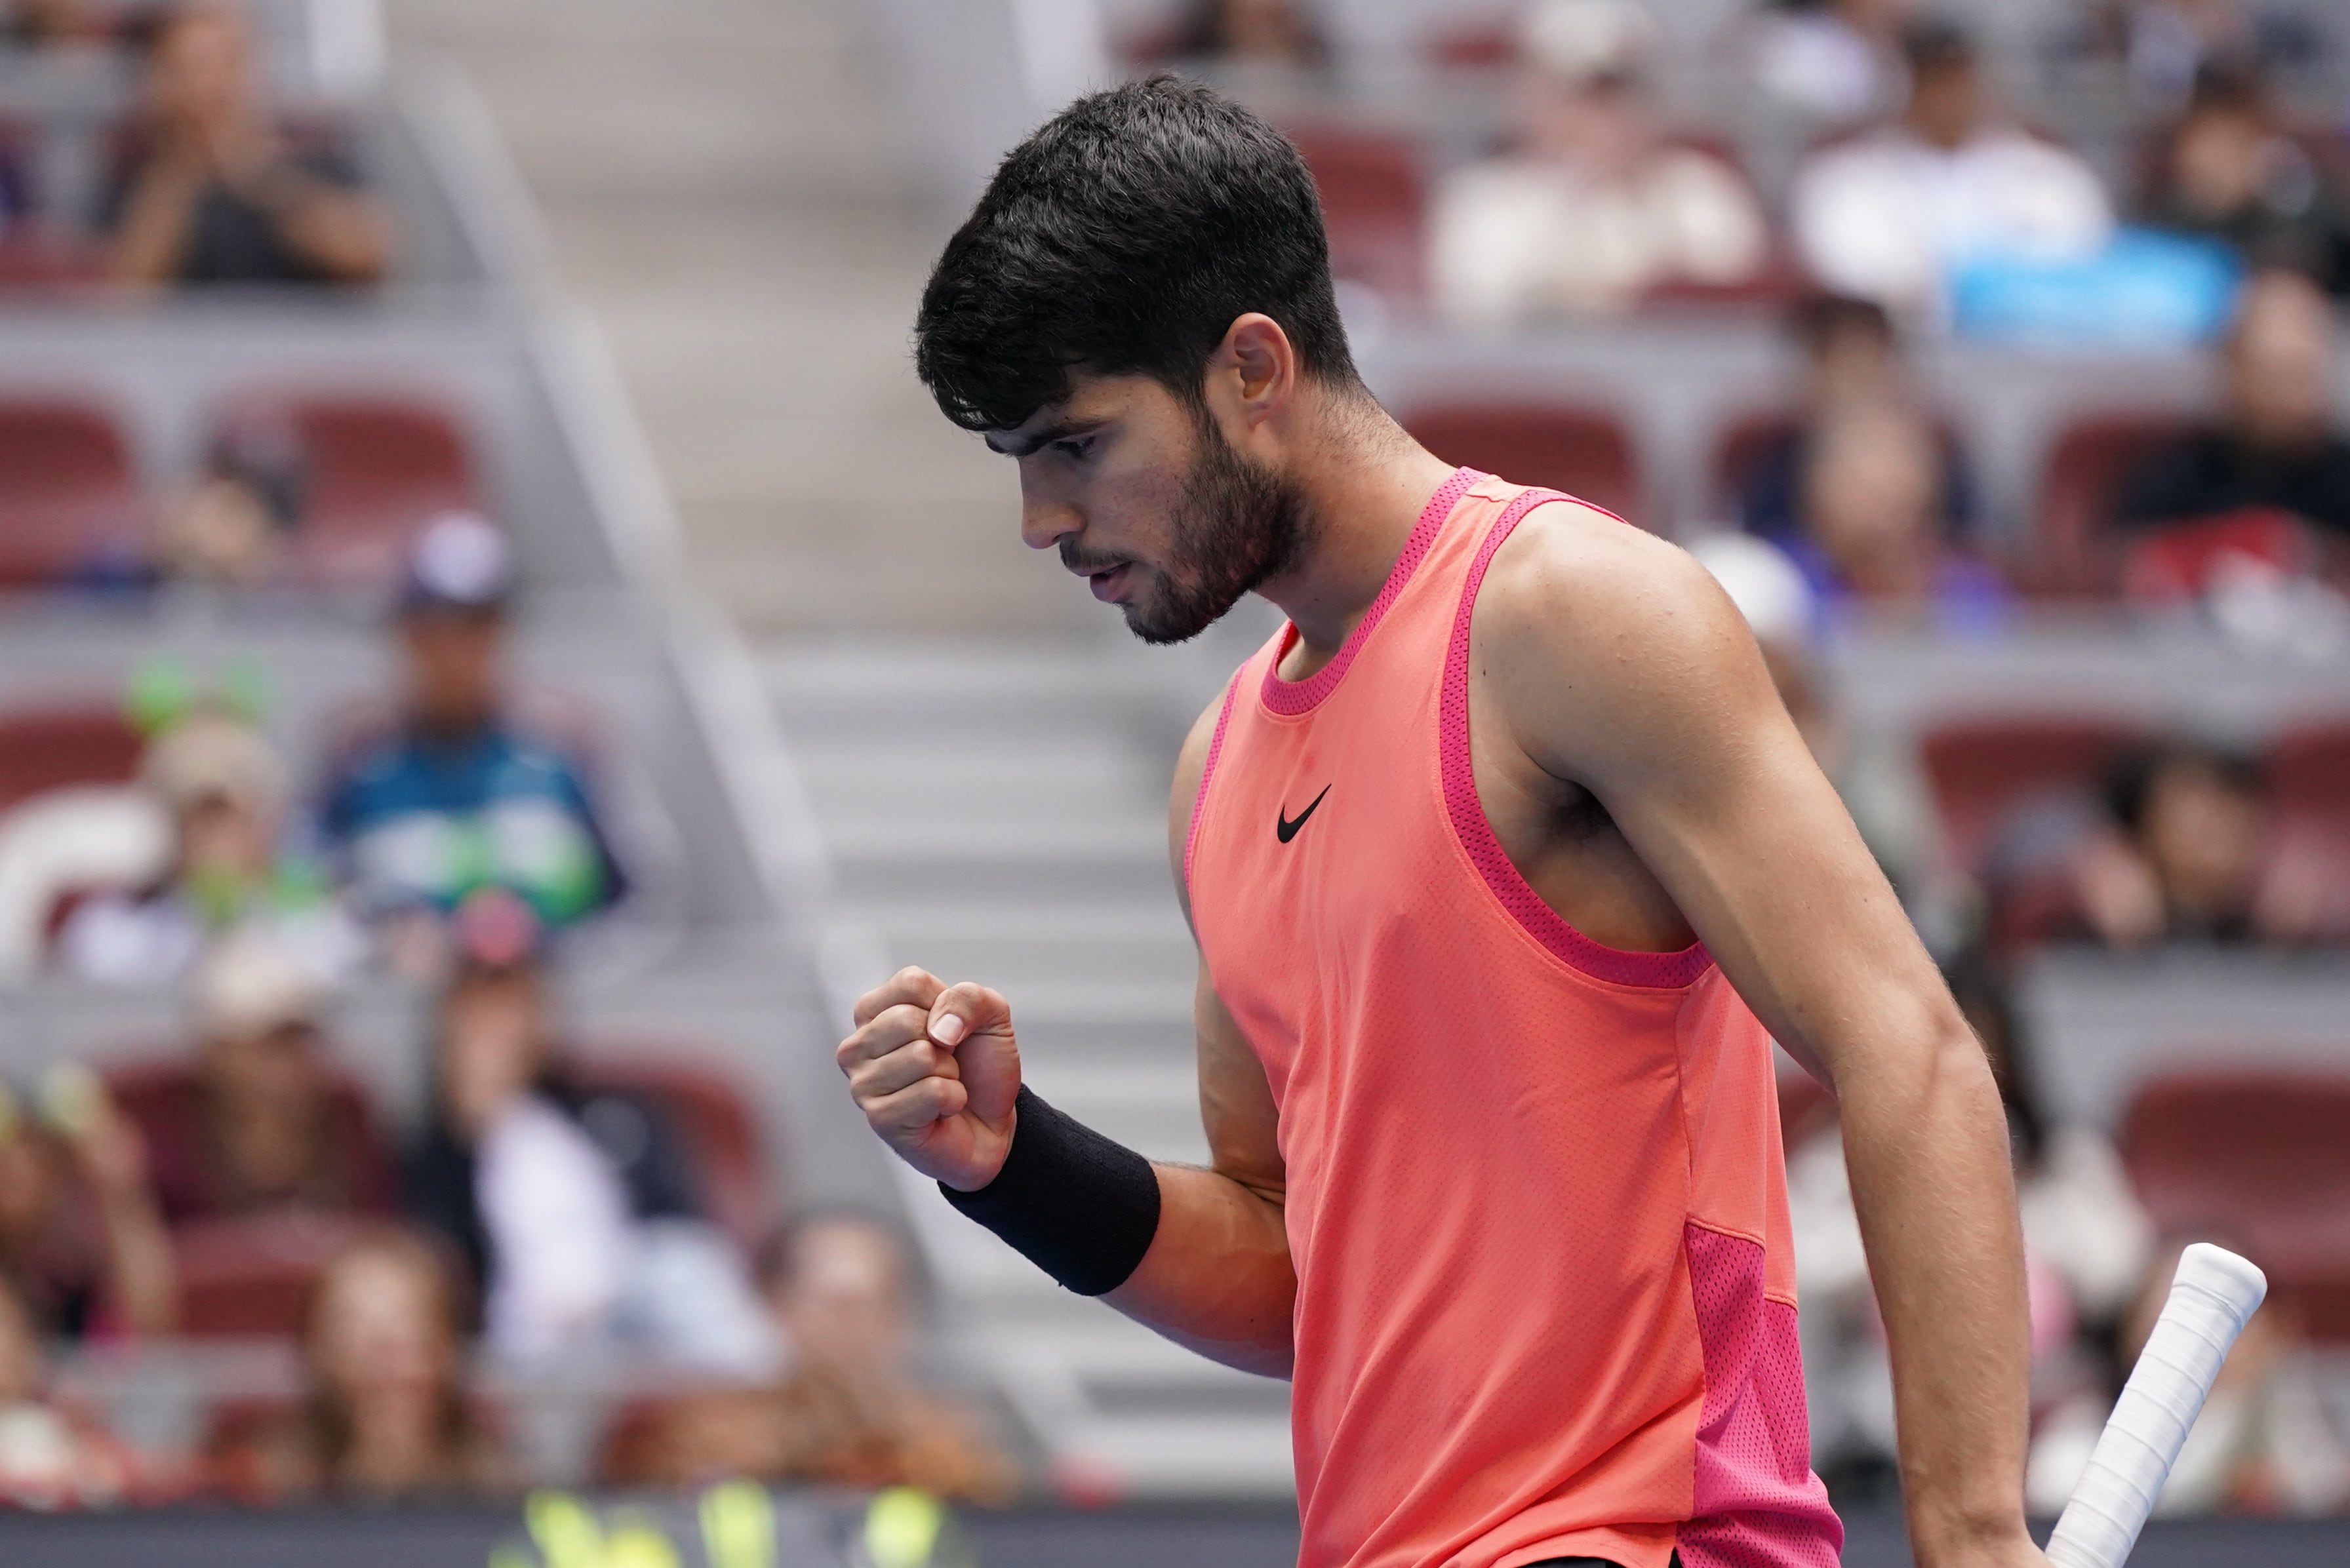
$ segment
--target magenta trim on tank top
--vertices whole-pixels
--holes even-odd
[[[1541,898],[1509,858],[1491,827],[1476,792],[1469,731],[1468,677],[1472,609],[1491,559],[1523,516],[1539,504],[1573,499],[1555,492],[1528,489],[1514,499],[1491,526],[1466,575],[1446,660],[1440,701],[1440,769],[1448,811],[1464,851],[1505,909],[1555,958],[1593,977],[1621,985],[1673,989],[1693,983],[1713,964],[1701,941],[1673,952],[1623,950],[1596,942],[1577,930]]]
[[[1456,470],[1427,503],[1381,590],[1331,661],[1305,680],[1293,682],[1278,677],[1279,663],[1297,637],[1294,623],[1284,624],[1261,686],[1263,704],[1275,713],[1295,717],[1311,711],[1336,689],[1365,642],[1409,583],[1459,501],[1476,483],[1489,476],[1465,467]]]

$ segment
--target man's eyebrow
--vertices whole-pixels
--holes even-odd
[[[1091,432],[1107,422],[1106,419],[1060,421],[1025,438],[1012,434],[1002,436],[990,431],[983,439],[991,451],[1018,458],[1031,455],[1055,441]]]

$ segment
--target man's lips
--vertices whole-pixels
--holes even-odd
[[[1116,602],[1128,579],[1130,563],[1123,563],[1102,570],[1087,574],[1091,591],[1097,600],[1106,603]]]

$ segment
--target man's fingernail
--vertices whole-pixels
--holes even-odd
[[[958,1016],[951,1014],[941,1015],[931,1026],[931,1033],[933,1038],[942,1044],[951,1046],[957,1044],[962,1036],[965,1027],[965,1022]]]

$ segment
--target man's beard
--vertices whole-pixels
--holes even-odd
[[[1152,587],[1122,607],[1128,628],[1141,642],[1156,645],[1178,644],[1197,636],[1225,615],[1243,596],[1290,570],[1303,555],[1308,537],[1308,519],[1303,497],[1293,484],[1244,458],[1204,414],[1199,421],[1201,449],[1170,524],[1170,558],[1165,569],[1141,568]],[[1078,567],[1066,541],[1062,551],[1065,564]]]

